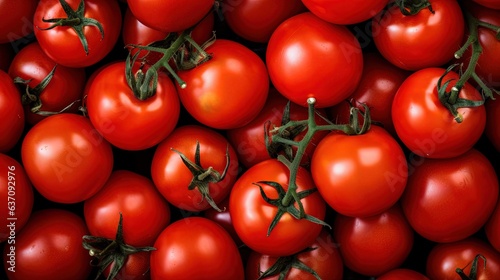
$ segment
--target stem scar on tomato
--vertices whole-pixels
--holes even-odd
[[[286,279],[286,275],[289,273],[292,268],[295,268],[307,272],[316,278],[316,279],[321,280],[320,275],[314,270],[298,259],[298,255],[305,252],[309,252],[318,249],[315,247],[309,247],[291,256],[287,256],[279,257],[274,264],[265,271],[260,271],[261,275],[257,280],[264,279],[267,277],[279,275],[279,279]]]

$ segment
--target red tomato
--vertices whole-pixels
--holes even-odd
[[[469,108],[459,108],[458,112],[464,120],[459,124],[449,111],[438,99],[437,83],[439,78],[444,74],[445,69],[439,68],[427,68],[412,73],[402,84],[395,95],[392,106],[392,117],[395,129],[402,142],[416,155],[429,158],[448,158],[460,155],[472,148],[483,133],[486,121],[486,112],[484,106]],[[482,100],[481,94],[470,84],[466,83],[460,92],[459,97],[471,100]],[[453,78],[448,87],[448,91],[454,86],[459,77],[456,72],[449,72],[443,79],[443,83]]]
[[[379,214],[393,206],[400,198],[406,186],[408,172],[406,159],[403,151],[396,140],[382,128],[377,126],[372,126],[365,134],[349,136],[341,132],[332,132],[320,141],[313,155],[311,163],[311,173],[318,189],[325,201],[336,211],[346,216],[365,217]]]
[[[473,279],[479,280],[500,279],[500,253],[497,252],[486,243],[478,239],[469,238],[455,242],[438,244],[432,249],[427,258],[426,273],[430,279],[457,280],[461,279],[455,270],[458,268],[463,269],[465,274],[469,275],[474,258],[479,254],[486,258],[486,264],[482,258],[479,258],[477,265],[477,277]]]
[[[281,259],[287,258],[288,262],[284,264],[291,264],[295,262],[301,262],[318,274],[321,279],[338,280],[343,279],[343,263],[338,249],[338,245],[333,239],[330,233],[326,230],[322,230],[321,234],[319,235],[314,243],[310,245],[306,251],[300,252],[292,256],[283,256]],[[261,279],[262,274],[275,264],[279,258],[261,254],[252,250],[249,256],[246,265],[246,280],[252,280]],[[289,279],[314,280],[319,278],[306,271],[292,266],[289,271],[283,279]],[[275,280],[279,279],[279,272],[273,277],[269,276],[262,279]]]
[[[490,142],[492,143],[496,150],[500,152],[500,129],[498,121],[496,121],[500,119],[500,101],[497,99],[493,100],[489,99],[491,100],[487,100],[485,104],[487,117],[486,118],[486,122],[485,133]]]
[[[93,65],[102,60],[113,48],[119,37],[121,29],[121,10],[116,0],[67,0],[63,1],[57,0],[41,0],[38,5],[33,20],[35,37],[46,54],[57,63],[69,67],[84,67]],[[65,18],[69,17],[63,9],[62,2],[67,3],[72,10],[75,11],[71,18],[83,18],[92,19],[98,22],[102,27],[102,34],[99,28],[92,24],[87,23],[86,20],[80,19],[79,24],[75,26],[59,26],[49,29],[54,23],[45,21],[52,19]],[[74,29],[80,30],[84,37],[88,47],[85,49],[84,44]],[[80,5],[84,5],[82,11],[77,10]]]
[[[0,3],[0,17],[2,20],[0,23],[0,43],[12,43],[17,40],[19,40],[30,35],[33,31],[32,19],[39,1],[38,0],[14,1],[2,0]]]
[[[182,31],[193,26],[203,19],[203,17],[210,13],[215,1],[213,0],[187,0],[183,1],[171,0],[150,0],[146,1],[140,0],[127,0],[128,6],[136,18],[145,25],[151,28],[159,30],[165,33]]]
[[[500,235],[498,234],[500,231],[500,201],[499,201],[493,213],[488,220],[484,227],[487,238],[489,242],[496,250],[500,252]]]
[[[195,125],[180,126],[157,146],[151,166],[151,173],[153,181],[160,192],[169,202],[180,209],[196,212],[205,210],[211,207],[206,196],[210,196],[216,205],[228,196],[238,174],[238,159],[235,151],[226,138],[217,132],[206,127]],[[201,164],[196,169],[196,176],[186,165],[178,152],[182,153],[186,158],[196,165],[195,154],[198,142],[200,151],[199,158]],[[221,177],[227,164],[228,168],[224,178]],[[200,176],[207,176],[205,179],[199,179]],[[225,156],[228,152],[229,160]]]
[[[150,280],[150,252],[137,252],[139,253],[129,254],[123,266],[115,277],[114,279],[121,280],[131,279],[132,280]],[[111,263],[103,273],[104,277],[107,279],[108,276],[115,263]]]
[[[347,2],[339,0],[332,1],[318,0],[301,0],[309,10],[317,16],[322,19],[329,22],[342,25],[346,25],[360,23],[371,18],[383,9],[388,4],[388,0],[365,1],[363,0],[352,0]]]
[[[406,188],[401,200],[402,207],[409,222],[417,233],[425,238],[437,242],[451,242],[463,239],[477,232],[485,223],[494,210],[498,196],[499,189],[497,176],[493,167],[486,157],[476,150],[472,149],[463,155],[448,159],[422,159],[413,169]]]
[[[223,14],[228,26],[238,35],[247,40],[255,42],[264,43],[268,42],[273,32],[280,23],[292,16],[307,11],[301,0],[241,0],[239,1],[229,1],[223,2]]]
[[[229,209],[234,228],[241,239],[249,248],[260,253],[273,256],[284,256],[294,254],[311,245],[321,232],[322,226],[304,219],[296,219],[288,213],[284,214],[268,237],[268,229],[273,219],[278,212],[278,208],[268,203],[263,199],[260,189],[255,183],[262,181],[271,181],[280,184],[286,192],[288,188],[289,170],[285,165],[273,158],[259,163],[253,166],[240,176],[233,187],[230,196]],[[323,220],[325,216],[326,208],[325,202],[318,193],[315,192],[301,200],[305,213],[318,219]],[[296,180],[298,192],[315,188],[312,178],[306,169],[299,168]],[[276,189],[266,183],[259,183],[267,196],[271,199],[278,199],[278,193]]]
[[[244,279],[244,273],[243,264],[238,249],[228,233],[220,226],[216,223],[208,219],[200,217],[188,217],[177,221],[168,226],[160,235],[154,244],[155,250],[151,252],[151,279],[201,279],[240,280]]]
[[[316,98],[316,108],[322,108],[332,106],[346,99],[355,89],[361,77],[363,65],[363,60],[361,48],[357,39],[345,26],[332,24],[322,20],[311,13],[307,12],[292,17],[286,20],[276,28],[269,41],[266,53],[266,60],[271,81],[278,91],[293,102],[306,107],[308,97]]]
[[[465,29],[464,18],[460,6],[456,0],[430,0],[429,2],[432,7],[433,12],[426,8],[422,10],[415,15],[406,16],[401,13],[400,9],[395,5],[381,12],[372,19],[372,35],[376,47],[385,58],[392,63],[400,68],[413,71],[429,67],[440,67],[454,58],[454,53],[460,48]]]
[[[3,135],[0,139],[0,152],[5,153],[11,150],[16,144],[21,137],[25,126],[25,116],[19,92],[9,75],[0,69],[0,119],[2,120],[0,123],[0,135]]]
[[[7,72],[11,62],[14,56],[14,51],[11,45],[12,44],[5,43],[4,44],[0,44],[0,70],[6,72]]]
[[[262,60],[253,52],[245,46],[233,41],[222,39],[218,39],[205,50],[213,56],[210,60],[192,69],[178,72],[179,77],[188,85],[184,88],[176,84],[182,104],[186,109],[196,120],[205,125],[217,129],[230,129],[246,125],[259,114],[267,99],[269,88],[269,80],[266,67]]]
[[[15,159],[7,155],[0,153],[0,167],[3,171],[0,175],[0,195],[1,199],[5,204],[0,213],[0,220],[3,221],[0,230],[0,243],[5,242],[10,245],[16,244],[16,235],[24,226],[27,222],[31,214],[34,203],[34,195],[31,183],[25,172],[24,167]]]
[[[168,136],[176,126],[180,112],[180,104],[175,87],[167,75],[160,72],[158,76],[158,85],[155,95],[145,100],[141,100],[136,97],[127,82],[125,72],[125,62],[116,62],[107,66],[96,75],[88,89],[86,104],[90,120],[98,132],[113,145],[123,150],[141,150],[153,147]]]
[[[26,135],[22,143],[21,151],[22,161],[27,174],[34,186],[45,198],[58,203],[76,203],[86,200],[98,192],[104,185],[110,176],[113,166],[113,156],[111,146],[95,130],[88,119],[79,115],[66,113],[48,117],[31,128]]]
[[[409,255],[413,245],[414,237],[413,232],[398,205],[381,214],[365,218],[349,217],[341,215],[336,216],[333,225],[334,239],[341,245],[339,248],[345,265],[352,270],[358,273],[368,276],[379,276],[392,270],[400,266]]]
[[[500,2],[496,0],[471,0],[486,7],[493,9],[500,10]]]
[[[401,279],[410,280],[429,280],[429,278],[419,272],[409,269],[402,268],[399,268],[392,270],[376,278],[376,280],[403,280]]]
[[[5,246],[3,255],[5,268],[9,279],[38,279],[42,280],[65,279],[83,280],[88,279],[92,269],[90,264],[91,258],[88,253],[82,246],[82,236],[88,234],[87,228],[82,218],[75,214],[66,210],[58,209],[46,209],[33,213],[30,219],[21,232],[16,235],[16,241],[15,245]]]
[[[24,93],[27,85],[32,89],[39,85],[50,73],[55,68],[53,75],[46,87],[39,92],[33,91],[32,94],[40,94],[35,102],[30,102],[29,106],[25,106],[25,111],[26,121],[32,125],[40,121],[45,117],[44,112],[56,113],[63,110],[68,106],[72,106],[64,112],[77,112],[82,96],[82,92],[86,79],[86,75],[83,68],[72,68],[58,65],[44,53],[40,46],[37,42],[33,42],[22,49],[14,58],[10,66],[8,74],[14,79],[18,77],[22,79],[30,82],[25,85],[21,84],[21,92]],[[33,112],[33,107],[38,107],[40,101],[42,106],[38,108],[38,112]],[[27,94],[22,97],[29,100]]]

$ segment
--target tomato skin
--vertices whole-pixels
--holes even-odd
[[[376,278],[376,280],[399,280],[403,279],[408,280],[430,280],[429,278],[419,272],[409,269],[402,268],[399,268],[392,270]]]
[[[355,89],[361,77],[363,65],[363,59],[360,44],[354,35],[344,26],[331,24],[320,19],[308,11],[287,19],[275,29],[269,41],[266,53],[266,60],[271,81],[278,91],[291,101],[306,107],[308,97],[316,97],[316,108],[323,108],[335,105],[347,98]]]
[[[433,14],[429,9],[424,9],[412,16],[406,16],[402,14],[399,8],[395,5],[387,10],[381,12],[372,19],[372,35],[376,47],[385,58],[395,65],[403,69],[414,71],[425,68],[442,66],[454,58],[454,53],[460,48],[464,34],[465,25],[464,18],[459,4],[454,0],[429,0],[434,12]]]
[[[5,205],[0,212],[0,217],[1,221],[5,221],[0,230],[0,243],[5,242],[8,244],[14,244],[15,242],[16,233],[22,229],[27,222],[31,214],[34,203],[34,196],[32,184],[27,176],[23,166],[15,159],[5,154],[0,153],[0,167],[3,171],[0,175],[0,197],[1,201],[4,201]],[[15,228],[11,229],[9,226],[9,218],[15,218]]]
[[[484,228],[486,235],[487,239],[493,248],[495,248],[499,253],[500,251],[500,235],[497,233],[500,232],[500,202],[499,200],[495,209],[485,225]]]
[[[13,42],[29,35],[33,32],[33,28],[32,19],[36,9],[38,2],[37,0],[28,0],[19,2],[15,1],[2,0],[0,3],[0,18],[2,18],[2,22],[0,24],[0,44],[5,43],[13,43]]]
[[[217,129],[230,129],[246,125],[259,114],[267,99],[269,88],[269,78],[265,64],[255,53],[245,46],[234,41],[223,39],[218,39],[213,44],[206,48],[206,52],[213,56],[210,60],[192,69],[178,72],[178,76],[188,85],[183,90],[177,83],[176,86],[182,103],[185,108],[196,120],[205,125]]]
[[[243,264],[238,249],[228,233],[220,226],[216,223],[208,219],[200,217],[187,217],[173,223],[163,230],[154,244],[155,250],[151,252],[151,279],[215,279],[240,280],[244,279],[244,273]]]
[[[0,139],[0,152],[5,153],[11,150],[16,144],[21,137],[25,126],[25,117],[23,108],[18,90],[9,75],[5,72],[0,70],[0,118],[3,122],[0,122],[0,135],[3,135]]]
[[[406,186],[408,171],[406,159],[403,151],[396,140],[382,128],[377,126],[373,126],[364,134],[350,136],[338,131],[330,132],[317,146],[311,161],[311,173],[318,190],[327,203],[336,211],[346,216],[361,217],[366,217],[382,213],[391,207],[399,200]]]
[[[483,255],[486,259],[486,266],[481,258],[478,263],[477,280],[498,279],[500,276],[500,253],[496,251],[488,244],[481,240],[473,238],[468,238],[457,242],[447,243],[442,243],[438,244],[432,249],[427,258],[426,267],[426,274],[431,279],[439,279],[448,280],[461,279],[455,271],[456,267],[463,269],[465,274],[469,275],[471,267],[471,263],[477,254]]]
[[[378,276],[398,267],[402,264],[409,254],[412,248],[414,239],[414,233],[404,216],[399,206],[397,205],[381,214],[365,218],[349,217],[338,214],[335,218],[333,224],[333,231],[334,239],[341,245],[339,248],[345,265],[352,270],[358,273],[368,276]]]
[[[87,26],[83,28],[83,32],[88,43],[88,54],[86,54],[83,46],[75,31],[71,27],[65,26],[60,26],[46,30],[52,23],[46,23],[41,19],[63,18],[67,18],[67,16],[58,0],[43,0],[39,2],[33,18],[34,30],[35,37],[46,54],[57,63],[69,67],[86,67],[95,64],[103,59],[112,49],[120,36],[122,18],[121,11],[117,1],[115,0],[86,0],[84,17],[94,19],[101,23],[104,33],[103,38],[97,27],[91,26]],[[78,0],[65,0],[74,11],[81,2]]]
[[[92,269],[90,264],[91,258],[87,251],[82,246],[82,236],[88,234],[88,230],[82,218],[72,212],[65,210],[53,208],[34,212],[25,226],[16,236],[15,251],[15,272],[8,270],[9,264],[8,262],[11,246],[4,246],[4,267],[9,278],[13,280],[20,279],[38,279],[42,280],[57,279],[88,279]]]
[[[243,0],[232,3],[228,2],[223,2],[223,12],[224,18],[227,22],[228,26],[237,34],[247,40],[254,42],[264,43],[268,42],[273,32],[281,22],[295,15],[307,11],[301,0]]]
[[[409,222],[417,233],[429,240],[436,242],[452,242],[466,238],[478,231],[485,223],[494,210],[498,196],[498,179],[494,168],[485,156],[473,149],[462,155],[448,159],[427,159],[419,161],[408,180],[407,187],[401,199],[402,208]]]
[[[207,200],[203,198],[200,192],[197,188],[189,191],[188,187],[193,178],[193,174],[183,162],[179,154],[171,150],[172,148],[182,153],[190,160],[194,163],[197,142],[199,142],[201,167],[206,170],[211,167],[222,175],[226,164],[226,151],[228,148],[229,156],[229,166],[224,179],[216,183],[209,183],[209,194],[217,205],[219,203],[228,196],[237,177],[239,165],[237,156],[235,150],[224,136],[214,130],[198,125],[187,125],[176,128],[165,140],[160,143],[156,149],[151,166],[151,175],[156,187],[160,192],[170,203],[179,208],[184,210],[196,212],[207,210],[212,207]]]
[[[289,171],[285,165],[273,158],[259,163],[253,166],[240,176],[234,185],[229,198],[229,209],[233,225],[239,237],[249,248],[260,253],[272,256],[285,256],[299,252],[314,242],[321,232],[322,226],[303,219],[297,220],[287,213],[283,215],[268,237],[267,232],[270,225],[277,212],[277,207],[270,205],[262,198],[259,187],[253,183],[261,181],[271,181],[279,183],[286,190],[288,189]],[[301,200],[305,213],[321,220],[325,218],[326,204],[319,194],[315,192]],[[315,187],[309,172],[303,168],[299,168],[297,176],[297,192]],[[269,198],[277,199],[277,191],[269,185],[261,183],[262,188]]]
[[[21,152],[22,162],[33,185],[43,196],[49,200],[60,203],[76,203],[86,200],[98,192],[104,185],[111,173],[113,166],[113,156],[111,146],[95,130],[88,119],[79,115],[68,113],[64,113],[45,118],[29,130],[22,143]]]
[[[115,277],[114,279],[121,280],[146,280],[150,279],[150,270],[149,272],[150,264],[150,252],[139,252],[132,254],[128,255],[124,265],[123,266]],[[112,262],[106,269],[103,274],[106,279],[114,265]]]
[[[400,86],[393,100],[391,113],[395,129],[401,141],[416,155],[428,158],[451,158],[462,154],[471,149],[483,133],[486,121],[486,111],[484,106],[469,108],[461,108],[457,110],[463,117],[462,123],[457,123],[450,112],[439,101],[436,85],[438,80],[445,70],[441,68],[427,68],[412,73]],[[480,93],[470,84],[466,83],[460,92],[459,97],[471,100],[482,100]],[[447,88],[448,92],[460,76],[454,72],[450,72],[444,77],[443,82],[453,79]]]
[[[304,4],[312,13],[326,21],[337,24],[346,25],[360,23],[371,18],[385,7],[388,2],[387,0],[366,1],[360,0],[356,0],[347,2],[339,0],[334,1],[316,0],[301,0]]]
[[[90,120],[98,132],[113,145],[123,150],[142,150],[153,147],[168,136],[176,126],[180,113],[180,104],[175,87],[170,79],[165,74],[160,72],[158,76],[158,87],[154,96],[142,101],[136,98],[126,81],[125,72],[125,62],[120,61],[108,65],[97,74],[89,87],[86,101],[88,113]]]
[[[485,104],[487,117],[486,116],[486,121],[485,134],[496,150],[500,152],[500,128],[496,120],[500,119],[500,101],[497,99],[494,100],[488,99]]]

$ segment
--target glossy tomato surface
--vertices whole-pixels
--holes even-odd
[[[362,0],[347,1],[337,0],[330,1],[320,0],[301,0],[312,13],[326,21],[337,24],[346,25],[359,23],[370,19],[384,8],[388,2],[387,0],[366,1]]]

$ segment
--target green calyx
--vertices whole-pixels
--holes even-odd
[[[65,0],[59,0],[62,7],[68,18],[58,18],[48,19],[42,18],[42,22],[51,23],[53,24],[46,28],[38,28],[41,30],[47,30],[52,29],[59,26],[68,26],[72,28],[78,36],[80,40],[86,54],[89,55],[88,43],[83,31],[84,27],[89,26],[97,27],[101,35],[101,39],[104,38],[104,30],[100,22],[94,19],[85,17],[85,5],[84,0],[81,0],[77,9],[73,10]]]
[[[309,247],[298,253],[290,256],[279,257],[275,263],[265,271],[261,273],[260,277],[257,279],[264,279],[268,277],[279,275],[279,280],[285,280],[287,275],[293,267],[295,268],[309,273],[315,277],[316,279],[321,280],[321,277],[314,270],[298,259],[298,255],[302,253],[308,252],[318,249]]]
[[[472,262],[472,263],[469,275],[465,274],[462,268],[457,268],[455,272],[459,275],[461,280],[475,280],[477,279],[479,258],[480,259],[482,259],[484,264],[483,269],[486,269],[486,259],[483,255],[477,254],[479,255],[476,255]]]
[[[394,3],[397,7],[398,6],[402,14],[406,16],[410,16],[415,15],[424,9],[429,9],[430,13],[434,13],[434,12],[430,3],[428,0],[395,0]]]

